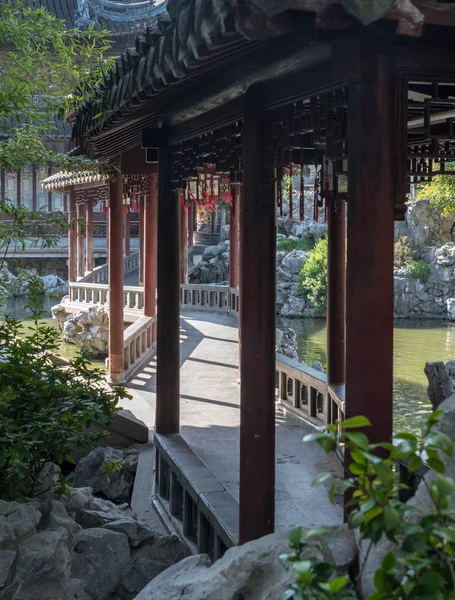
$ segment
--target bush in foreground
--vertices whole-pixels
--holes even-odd
[[[302,548],[314,545],[314,538],[321,530],[305,532],[299,527],[290,534],[291,553],[281,557],[283,563],[292,565],[296,573],[296,583],[284,593],[281,600],[342,600],[363,598],[361,581],[366,562],[373,547],[385,538],[391,543],[392,549],[386,553],[374,577],[375,591],[368,596],[368,600],[447,600],[455,598],[455,512],[451,507],[451,496],[455,488],[453,479],[445,475],[445,466],[440,456],[452,457],[452,442],[448,436],[434,428],[443,411],[437,411],[428,416],[426,435],[421,440],[409,433],[396,434],[394,443],[370,444],[366,434],[355,429],[370,426],[369,421],[363,417],[355,417],[306,436],[303,441],[316,441],[326,452],[333,452],[342,442],[351,458],[348,477],[339,480],[328,472],[318,476],[314,483],[331,481],[329,496],[333,503],[336,489],[352,498],[348,503],[351,509],[347,526],[358,532],[358,538],[365,547],[358,574],[351,579],[347,577],[337,577],[333,565],[315,559],[301,559]],[[399,491],[405,487],[400,483],[396,459],[406,459],[409,471],[414,472],[422,467],[423,461],[436,472],[434,477],[425,477],[422,483],[426,488],[432,504],[428,511],[398,500]]]
[[[118,401],[128,396],[122,388],[111,389],[105,385],[102,371],[90,369],[88,359],[83,355],[71,361],[62,361],[55,357],[61,342],[57,330],[40,322],[40,279],[31,277],[29,284],[31,290],[29,307],[32,311],[33,321],[26,335],[20,322],[7,316],[0,324],[0,499],[9,500],[36,496],[38,487],[40,471],[46,462],[60,463],[72,460],[71,456],[76,450],[97,445],[106,434],[102,431],[90,429],[93,419],[106,426],[110,424],[118,410]]]

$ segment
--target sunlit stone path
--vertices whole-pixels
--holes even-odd
[[[181,316],[181,435],[193,450],[238,502],[239,478],[240,387],[238,381],[238,338],[237,321],[234,316],[211,313],[188,312]],[[278,408],[276,420],[276,529],[286,529],[298,524],[308,527],[323,525],[338,524],[342,523],[342,508],[338,505],[331,505],[327,497],[327,490],[320,486],[312,487],[311,483],[315,476],[324,471],[336,472],[342,470],[335,456],[327,456],[315,443],[303,444],[301,439],[309,430],[304,424],[285,415]],[[156,364],[152,360],[126,386],[134,398],[130,401],[123,401],[123,407],[130,410],[153,431],[155,415],[155,382]]]

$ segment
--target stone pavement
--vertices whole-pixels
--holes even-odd
[[[214,313],[186,312],[181,316],[181,434],[193,450],[237,500],[239,491],[239,434],[240,416],[239,403],[237,321],[234,316]],[[278,408],[276,422],[276,530],[283,530],[298,525],[309,527],[342,523],[342,508],[338,505],[331,505],[327,497],[327,489],[322,486],[311,487],[311,482],[317,474],[326,471],[341,473],[339,461],[333,456],[327,456],[316,443],[302,443],[302,437],[311,430],[302,423],[285,415]],[[156,362],[151,360],[127,386],[134,399],[130,401],[122,401],[123,408],[130,410],[152,430],[154,426],[155,410],[155,384]]]

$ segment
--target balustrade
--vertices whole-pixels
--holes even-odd
[[[155,434],[154,438],[156,447],[156,465],[153,503],[158,512],[168,524],[170,529],[176,531],[180,537],[194,553],[207,553],[213,561],[220,558],[228,548],[238,544],[238,503],[216,478],[201,460],[178,434],[168,435]]]
[[[325,374],[299,362],[279,354],[276,354],[276,366],[279,402],[289,411],[304,418],[315,425],[329,424],[344,419],[344,386],[328,387]]]
[[[141,317],[124,330],[124,376],[126,380],[131,376],[138,366],[139,367],[145,354],[153,348],[152,332],[152,328],[154,321],[154,317]]]
[[[228,312],[229,308],[229,287],[226,285],[210,284],[181,284],[182,298],[181,304],[182,308],[190,308],[198,310],[207,310],[221,312]]]

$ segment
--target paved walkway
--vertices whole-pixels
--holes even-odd
[[[194,451],[205,463],[231,494],[238,500],[239,484],[239,430],[240,418],[239,401],[237,323],[234,316],[197,312],[186,312],[181,319],[181,434]],[[312,487],[311,482],[317,474],[326,471],[341,471],[338,460],[333,456],[327,456],[315,443],[303,444],[301,439],[309,430],[306,426],[278,410],[276,424],[276,530],[284,530],[299,524],[308,527],[342,523],[342,508],[338,505],[331,505],[323,486]],[[123,407],[129,409],[152,430],[154,426],[155,410],[155,383],[156,363],[152,360],[128,385],[129,392],[133,395],[132,401],[122,401]]]

